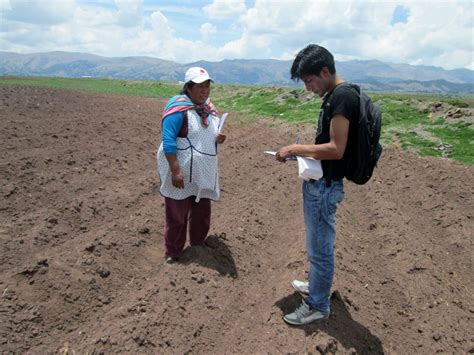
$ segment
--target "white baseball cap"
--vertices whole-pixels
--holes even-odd
[[[191,81],[198,84],[202,83],[208,80],[214,81],[209,75],[207,71],[204,68],[200,67],[192,67],[187,70],[185,74],[185,78],[184,82],[187,83]]]

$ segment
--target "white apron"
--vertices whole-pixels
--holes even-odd
[[[216,137],[219,118],[211,115],[208,116],[209,127],[203,127],[200,117],[193,108],[187,111],[188,121],[188,136],[183,138],[177,137],[177,157],[179,164],[184,176],[184,189],[178,189],[172,185],[171,171],[167,160],[163,150],[163,143],[161,143],[157,153],[157,161],[158,169],[161,181],[160,192],[163,196],[177,200],[182,200],[191,196],[196,196],[196,203],[202,198],[218,200],[220,194],[218,176],[218,166]]]

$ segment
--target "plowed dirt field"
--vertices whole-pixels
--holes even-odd
[[[163,198],[159,195],[155,155],[160,139],[160,115],[164,104],[162,100],[24,87],[0,87],[0,266],[0,352],[41,354],[158,353],[255,353],[420,354],[473,352],[473,189],[474,169],[440,158],[422,158],[394,147],[386,147],[373,179],[364,187],[345,183],[346,195],[337,212],[336,271],[332,300],[332,314],[328,320],[302,327],[287,326],[281,316],[295,308],[302,298],[291,289],[290,280],[307,276],[300,180],[294,162],[280,164],[262,152],[290,143],[298,133],[304,142],[312,142],[313,125],[289,125],[263,120],[250,124],[238,123],[246,118],[230,113],[225,129],[227,140],[220,150],[221,200],[213,204],[212,225],[207,247],[187,247],[180,263],[169,265],[163,263]]]

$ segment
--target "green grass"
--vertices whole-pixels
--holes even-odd
[[[432,121],[429,111],[408,104],[406,99],[398,101],[392,97],[379,97],[379,103],[382,108],[383,114],[383,130],[382,141],[386,143],[394,143],[399,144],[402,148],[416,150],[420,155],[427,156],[447,157],[465,164],[474,165],[474,128],[472,122],[466,121],[462,119],[451,122],[442,117]],[[434,102],[442,100],[456,107],[460,103],[454,98],[434,97]],[[461,103],[466,101],[458,99]]]
[[[69,78],[47,77],[0,77],[0,85],[18,85],[38,87],[45,87],[57,89],[86,91],[91,92],[116,94],[134,96],[148,97],[167,98],[172,96],[178,92],[180,88],[179,84],[155,81],[138,81],[118,80],[106,79],[84,78]]]
[[[447,126],[436,126],[428,127],[427,130],[436,136],[443,142],[448,144],[452,147],[448,153],[447,156],[465,164],[474,165],[474,149],[473,151],[474,138],[473,123],[460,121]]]
[[[468,165],[474,165],[474,129],[471,116],[470,121],[463,119],[451,120],[441,117],[435,120],[431,118],[432,107],[443,104],[461,108],[474,108],[474,95],[454,96],[398,93],[378,93],[369,94],[375,102],[381,106],[383,114],[382,141],[386,144],[396,144],[406,149],[414,150],[422,155],[446,157]],[[220,110],[236,113],[237,119],[241,124],[248,124],[262,118],[272,118],[292,123],[316,123],[321,101],[318,97],[299,88],[267,87],[236,85],[222,85],[218,84],[213,86],[211,97]],[[136,81],[84,78],[79,79],[50,77],[0,77],[0,85],[21,85],[124,95],[161,98],[166,99],[178,93],[181,87],[176,83],[152,81]]]
[[[397,101],[389,97],[385,97],[374,101],[381,106],[383,114],[383,122],[384,128],[386,128],[398,126],[402,126],[406,128],[409,128],[424,122],[427,118],[427,114],[418,109],[403,102]]]
[[[386,92],[384,93],[378,92],[376,93],[371,93],[371,97],[376,101],[380,100],[384,98],[389,97],[397,101],[404,101],[415,100],[421,102],[431,103],[436,102],[443,102],[451,105],[457,107],[463,108],[467,107],[474,108],[474,95],[439,95],[420,93],[392,93]]]
[[[421,155],[430,156],[442,156],[435,148],[439,145],[430,139],[424,138],[414,131],[409,132],[405,133],[400,132],[396,132],[395,135],[398,139],[402,148],[407,149],[415,148]]]
[[[219,106],[228,110],[255,117],[269,117],[281,119],[288,122],[313,122],[319,113],[320,99],[299,89],[268,87],[225,85],[217,85],[212,95],[214,101],[219,102]]]

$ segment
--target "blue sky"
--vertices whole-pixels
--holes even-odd
[[[382,0],[378,1],[360,0],[131,0],[0,0],[0,50],[27,53],[54,51],[86,52],[106,56],[149,56],[185,63],[201,60],[218,61],[225,59],[252,58],[292,59],[299,49],[310,43],[321,44],[334,53],[337,60],[362,59],[375,59],[388,62],[439,66],[447,69],[460,68],[474,69],[473,52],[474,47],[473,30],[473,0]]]

